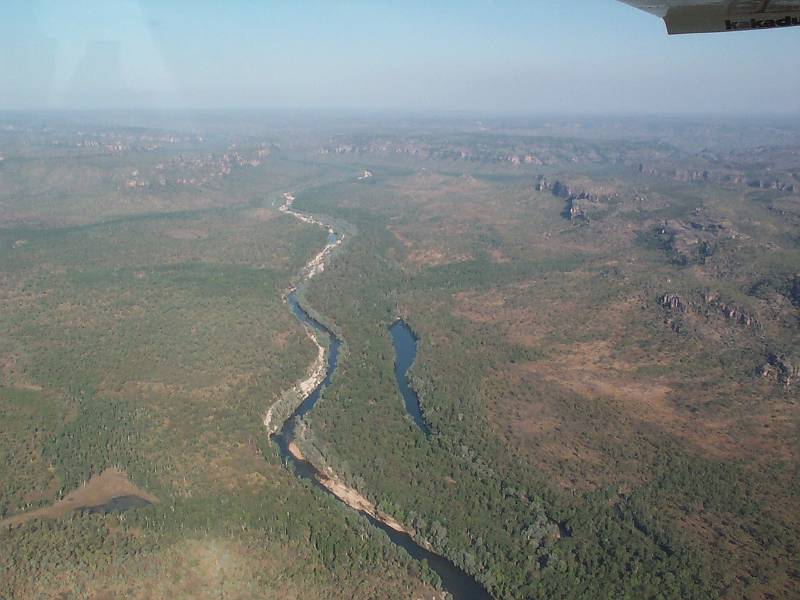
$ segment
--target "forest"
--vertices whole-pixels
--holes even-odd
[[[46,131],[19,123],[0,138],[0,441],[0,598],[443,598],[442,582],[428,564],[416,560],[363,517],[291,471],[262,424],[268,408],[308,374],[318,352],[284,302],[308,261],[326,245],[327,231],[280,210],[291,192],[294,210],[328,222],[345,240],[300,292],[302,305],[344,343],[333,379],[304,421],[297,443],[319,470],[334,474],[408,529],[416,540],[470,574],[495,598],[768,598],[800,595],[800,447],[797,440],[799,205],[789,137],[765,147],[763,132],[743,131],[729,150],[695,139],[693,126],[600,121],[579,135],[571,124],[494,123],[484,132],[454,120],[432,134],[424,124],[386,122],[349,130],[340,122],[293,131],[217,122],[205,136],[121,126],[78,133],[67,123]],[[394,352],[388,327],[400,317],[418,336],[416,358],[409,372],[430,436],[408,416],[394,377]],[[123,512],[60,509],[111,470],[149,501]],[[743,163],[745,141],[763,148],[760,164]],[[710,139],[734,139],[722,123]],[[114,489],[98,492],[96,505],[114,498]]]
[[[324,231],[300,224],[276,210],[279,195],[269,192],[292,176],[290,168],[268,165],[248,182],[229,177],[218,188],[199,187],[192,205],[183,205],[180,195],[159,191],[161,210],[136,199],[141,190],[119,191],[112,180],[92,179],[93,167],[79,167],[73,156],[18,158],[0,177],[30,178],[42,163],[89,170],[74,199],[107,193],[120,196],[107,212],[72,208],[68,182],[57,211],[48,204],[29,204],[38,214],[21,223],[11,210],[0,231],[0,519],[40,509],[47,515],[21,524],[0,525],[0,597],[374,598],[378,590],[395,596],[433,597],[439,585],[437,575],[391,544],[383,533],[297,479],[283,466],[260,421],[270,403],[304,374],[315,352],[290,313],[281,296],[305,263],[325,242]],[[91,514],[80,510],[58,518],[54,509],[60,501],[111,467],[125,473],[135,487],[159,501],[141,509]],[[116,163],[149,159],[134,151]],[[313,170],[303,170],[302,181],[313,181]],[[19,209],[28,202],[24,195],[13,200]]]
[[[683,314],[684,330],[675,335],[658,303],[656,278],[669,277],[675,289],[698,289],[697,274],[682,270],[663,249],[622,234],[613,220],[634,218],[622,197],[618,212],[587,228],[564,223],[558,198],[532,190],[531,180],[498,183],[482,176],[383,173],[379,165],[370,165],[375,181],[327,184],[300,194],[296,206],[309,213],[330,214],[357,225],[358,239],[309,290],[309,302],[339,325],[352,353],[309,421],[312,445],[356,487],[485,584],[495,597],[757,597],[766,589],[794,595],[797,583],[797,465],[784,457],[798,450],[792,427],[783,427],[797,393],[754,377],[768,347],[785,348],[797,343],[797,329],[766,325],[757,336],[710,313],[696,320]],[[405,416],[392,376],[392,350],[385,326],[399,316],[409,322],[422,341],[412,376],[433,435],[427,440]],[[783,279],[798,250],[791,245],[771,251],[730,246],[718,248],[707,267],[712,277],[747,253],[755,253],[761,270],[746,277]],[[737,209],[726,189],[699,189],[701,195],[670,206],[671,213]],[[730,344],[713,354],[704,344],[711,330]],[[731,279],[717,276],[719,287],[738,300],[744,295]],[[770,411],[777,429],[765,435],[752,429]],[[637,202],[636,222],[647,224],[653,217]],[[727,431],[702,432],[724,419],[733,423]],[[771,445],[754,456],[747,444]],[[597,387],[571,378],[598,377]],[[652,385],[661,396],[650,399]]]

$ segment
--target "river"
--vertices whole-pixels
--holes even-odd
[[[311,330],[318,336],[324,336],[328,341],[327,361],[324,379],[307,395],[273,436],[283,460],[292,467],[298,477],[311,481],[321,490],[332,495],[367,518],[371,524],[385,532],[391,541],[417,560],[425,560],[441,579],[444,588],[456,600],[488,600],[492,598],[475,579],[443,557],[436,554],[415,541],[409,533],[401,530],[402,526],[387,516],[383,518],[375,511],[360,510],[342,499],[342,495],[331,492],[331,479],[307,460],[293,443],[296,428],[301,419],[313,409],[325,387],[330,384],[338,363],[339,352],[342,342],[330,329],[315,319],[301,306],[298,295],[304,284],[321,270],[322,262],[330,253],[323,250],[304,270],[300,284],[287,295],[287,302],[292,313],[303,325]],[[401,320],[394,324],[403,323],[395,332],[402,343],[401,349],[392,333],[396,351],[395,372],[399,384],[402,379],[405,389],[400,389],[412,418],[427,435],[428,430],[420,411],[418,398],[407,382],[406,372],[413,362],[416,351],[416,340],[410,330]],[[286,201],[281,210],[306,222],[314,222],[330,231],[327,248],[334,249],[340,244],[337,235],[329,225],[290,208],[293,196],[285,194]],[[411,339],[411,347],[406,337],[406,333]],[[357,492],[352,491],[353,495],[360,496]],[[406,401],[406,390],[409,395]]]

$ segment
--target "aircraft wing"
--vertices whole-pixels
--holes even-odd
[[[669,34],[737,31],[780,28],[800,25],[800,0],[620,0],[623,2],[651,13],[664,19]]]

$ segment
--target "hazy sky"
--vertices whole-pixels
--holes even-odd
[[[41,108],[300,108],[506,111],[531,113],[554,112],[607,113],[741,112],[764,113],[800,112],[800,29],[667,37],[661,20],[612,0],[444,1],[343,2],[199,0],[1,0],[0,5],[0,109]]]

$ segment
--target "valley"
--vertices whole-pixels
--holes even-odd
[[[57,118],[45,133],[16,115],[0,131],[0,412],[0,460],[5,468],[0,496],[0,596],[53,598],[66,589],[80,597],[188,597],[262,598],[569,598],[620,597],[764,598],[797,596],[800,533],[798,417],[800,213],[797,130],[766,120],[761,128],[652,119],[443,120],[433,133],[428,122],[365,121],[352,131],[336,119],[288,132],[265,123],[244,128],[221,117],[187,131],[163,129],[142,117],[137,129],[84,124],[80,134]],[[111,477],[113,492],[92,494],[96,482]],[[170,168],[165,183],[145,178]]]

